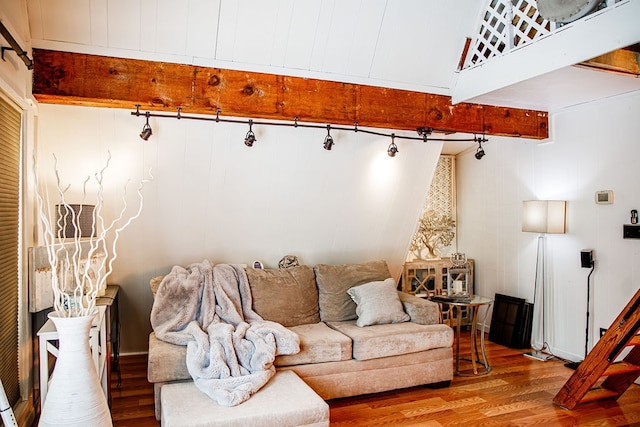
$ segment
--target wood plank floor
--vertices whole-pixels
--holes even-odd
[[[439,389],[416,387],[403,390],[329,401],[331,426],[447,426],[451,425],[500,426],[640,426],[640,386],[634,384],[618,401],[602,401],[582,405],[572,411],[565,410],[553,404],[552,399],[573,371],[568,368],[559,360],[540,362],[522,356],[523,351],[510,349],[487,341],[488,358],[493,369],[488,375],[474,377],[455,377],[450,387]],[[117,380],[113,379],[112,397],[112,411],[114,426],[128,426],[143,427],[160,425],[154,417],[153,387],[146,381],[146,356],[122,356],[120,360],[122,376],[121,388],[117,388]],[[468,342],[461,341],[461,351],[468,347]]]

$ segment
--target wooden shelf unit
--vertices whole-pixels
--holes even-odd
[[[417,260],[404,263],[402,279],[402,291],[408,293],[425,298],[430,298],[435,295],[446,295],[448,288],[448,272],[449,268],[452,264],[450,258],[443,258],[431,260]],[[462,326],[470,325],[470,311],[463,307],[454,307],[448,304],[441,304],[441,308],[442,322],[451,325],[455,322],[455,318],[454,310],[460,309],[462,312]],[[474,280],[474,259],[468,259],[467,262],[469,266],[468,287],[470,294],[473,294],[474,288],[473,284]]]

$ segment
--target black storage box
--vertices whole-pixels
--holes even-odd
[[[489,336],[489,341],[512,348],[521,349],[530,347],[533,309],[533,304],[529,303],[524,299],[508,296],[496,293],[495,296]]]

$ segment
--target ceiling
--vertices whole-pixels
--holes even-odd
[[[130,0],[27,0],[32,47],[119,57],[172,62],[211,67],[269,73],[411,90],[442,95],[451,95],[458,77],[458,69],[466,39],[474,37],[485,2],[475,0]],[[640,79],[571,67],[563,68],[496,89],[467,101],[471,102],[552,112],[597,99],[640,89]],[[469,148],[468,144],[457,144],[445,150],[455,152]]]
[[[267,72],[408,89],[440,94],[448,94],[466,38],[471,36],[480,5],[476,0],[421,1],[417,0],[216,0],[27,0],[33,47],[159,60],[235,69]],[[424,43],[425,40],[437,40],[437,43]]]

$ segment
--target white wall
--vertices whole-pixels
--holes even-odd
[[[630,223],[630,209],[640,209],[640,184],[637,174],[640,155],[638,112],[640,108],[640,93],[600,101],[554,114],[550,118],[552,141],[545,143],[508,138],[492,138],[485,146],[486,156],[478,162],[471,151],[460,154],[457,161],[458,195],[458,248],[476,261],[476,292],[488,296],[500,293],[533,300],[537,235],[521,231],[522,201],[530,199],[554,199],[567,200],[567,234],[547,236],[547,253],[553,290],[550,296],[553,316],[548,320],[552,330],[547,335],[552,351],[562,357],[580,361],[584,356],[586,321],[587,277],[589,269],[580,268],[580,249],[594,249],[595,270],[591,278],[591,324],[590,349],[599,335],[599,328],[608,327],[640,286],[640,240],[622,239],[622,225]],[[597,190],[614,190],[615,200],[614,205],[595,205],[594,195]]]
[[[146,186],[143,214],[122,235],[118,248],[119,255],[111,281],[121,286],[122,352],[146,351],[152,298],[148,283],[152,276],[166,274],[173,265],[184,265],[209,259],[215,262],[251,263],[260,259],[268,268],[275,268],[283,255],[294,254],[305,264],[358,262],[386,258],[393,276],[398,277],[443,144],[396,140],[400,152],[394,159],[385,154],[391,139],[344,131],[331,132],[336,143],[332,151],[323,150],[322,145],[326,132],[322,130],[253,126],[258,140],[251,149],[242,144],[248,127],[243,125],[196,121],[152,118],[153,136],[145,143],[138,137],[145,119],[129,115],[131,111],[67,106],[39,105],[38,164],[41,180],[53,181],[53,152],[58,156],[58,167],[63,182],[72,184],[71,193],[78,190],[85,177],[101,168],[110,149],[112,158],[105,181],[113,212],[121,206],[118,196],[128,177],[136,184],[150,167],[155,179]],[[135,204],[133,183],[129,188],[131,206]]]

